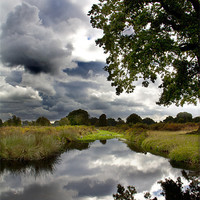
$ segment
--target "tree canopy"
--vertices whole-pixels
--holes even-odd
[[[102,126],[107,126],[107,121],[106,116],[107,115],[103,114],[99,117],[99,124],[97,125]]]
[[[12,126],[21,126],[21,119],[18,117],[14,115],[13,114],[12,118],[8,119],[5,123],[5,125]]]
[[[127,124],[131,124],[142,123],[142,118],[138,115],[134,113],[132,114],[131,115],[127,117],[126,122]]]
[[[111,85],[116,87],[116,93],[119,94],[125,91],[129,93],[134,91],[135,86],[134,82],[139,79],[143,80],[142,85],[147,88],[150,82],[154,83],[159,77],[162,81],[159,87],[162,91],[158,104],[167,105],[174,103],[177,105],[182,105],[186,102],[196,104],[200,96],[200,4],[199,0],[181,0],[177,1],[171,0],[99,0],[99,4],[94,4],[88,14],[90,17],[90,21],[93,27],[103,30],[103,37],[96,40],[96,44],[103,48],[108,55],[106,62],[105,70],[109,73],[108,80],[112,82]]]
[[[49,126],[52,124],[50,122],[47,118],[42,116],[43,117],[39,117],[36,121],[36,125],[39,126]]]
[[[67,117],[69,120],[71,125],[88,125],[89,123],[89,115],[87,111],[80,109],[76,110],[75,110],[69,113]]]
[[[191,122],[192,120],[192,114],[185,112],[181,112],[177,114],[176,119],[177,122],[182,123]]]

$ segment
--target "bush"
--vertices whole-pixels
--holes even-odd
[[[162,130],[165,124],[163,123],[156,123],[158,124],[154,124],[150,125],[150,129],[153,130]]]
[[[146,124],[140,123],[136,123],[138,124],[134,124],[132,127],[136,129],[149,129],[149,126]]]
[[[163,130],[174,131],[178,131],[183,129],[183,125],[182,124],[174,123],[169,123],[165,124],[162,128]]]

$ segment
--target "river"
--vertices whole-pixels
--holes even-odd
[[[128,148],[127,144],[122,141],[115,139],[104,141],[98,141],[88,144],[79,144],[76,148],[74,145],[70,146],[66,152],[62,153],[59,157],[43,163],[25,163],[20,166],[15,166],[14,163],[5,163],[1,162],[0,173],[0,199],[3,200],[84,200],[102,200],[113,199],[112,194],[116,193],[117,187],[119,183],[125,186],[131,185],[135,186],[138,192],[136,196],[140,200],[143,196],[143,192],[148,191],[152,194],[162,199],[160,186],[157,182],[162,179],[163,181],[166,177],[170,177],[174,179],[182,175],[182,169],[174,168],[170,165],[168,159],[148,153],[144,154],[145,153],[136,152]],[[187,184],[186,180],[183,179],[184,184]]]

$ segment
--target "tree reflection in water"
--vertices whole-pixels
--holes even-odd
[[[182,173],[183,175],[190,183],[187,188],[183,188],[183,184],[180,177],[178,177],[176,181],[175,181],[170,178],[168,178],[163,181],[159,181],[158,183],[160,183],[163,191],[161,193],[165,198],[167,200],[199,200],[200,198],[200,180],[196,177],[192,177],[188,175],[184,170]],[[133,186],[128,186],[126,190],[120,183],[117,187],[117,193],[113,195],[114,200],[136,200],[134,196],[137,192],[135,187]],[[143,196],[147,199],[152,200],[158,200],[157,197],[152,198],[150,193],[148,192]]]

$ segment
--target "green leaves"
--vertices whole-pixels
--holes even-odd
[[[89,14],[91,20],[92,26],[103,30],[103,37],[98,39],[95,43],[104,49],[105,53],[108,53],[107,62],[105,69],[109,73],[108,80],[112,82],[111,85],[116,87],[116,93],[119,94],[124,91],[132,93],[135,87],[133,82],[137,81],[139,76],[144,79],[143,86],[148,87],[150,81],[154,83],[158,75],[164,76],[163,83],[160,87],[164,89],[160,99],[159,104],[167,105],[173,103],[179,104],[190,103],[196,103],[200,93],[199,80],[198,74],[200,73],[200,44],[199,40],[200,36],[200,11],[196,8],[200,7],[200,3],[187,0],[175,1],[170,0],[166,1],[142,0],[143,1],[133,0],[122,0],[118,1],[114,0],[101,0],[98,4],[93,6]],[[181,80],[181,77],[188,80],[186,81]],[[165,80],[170,77],[170,81]],[[192,63],[188,61],[192,59]]]

